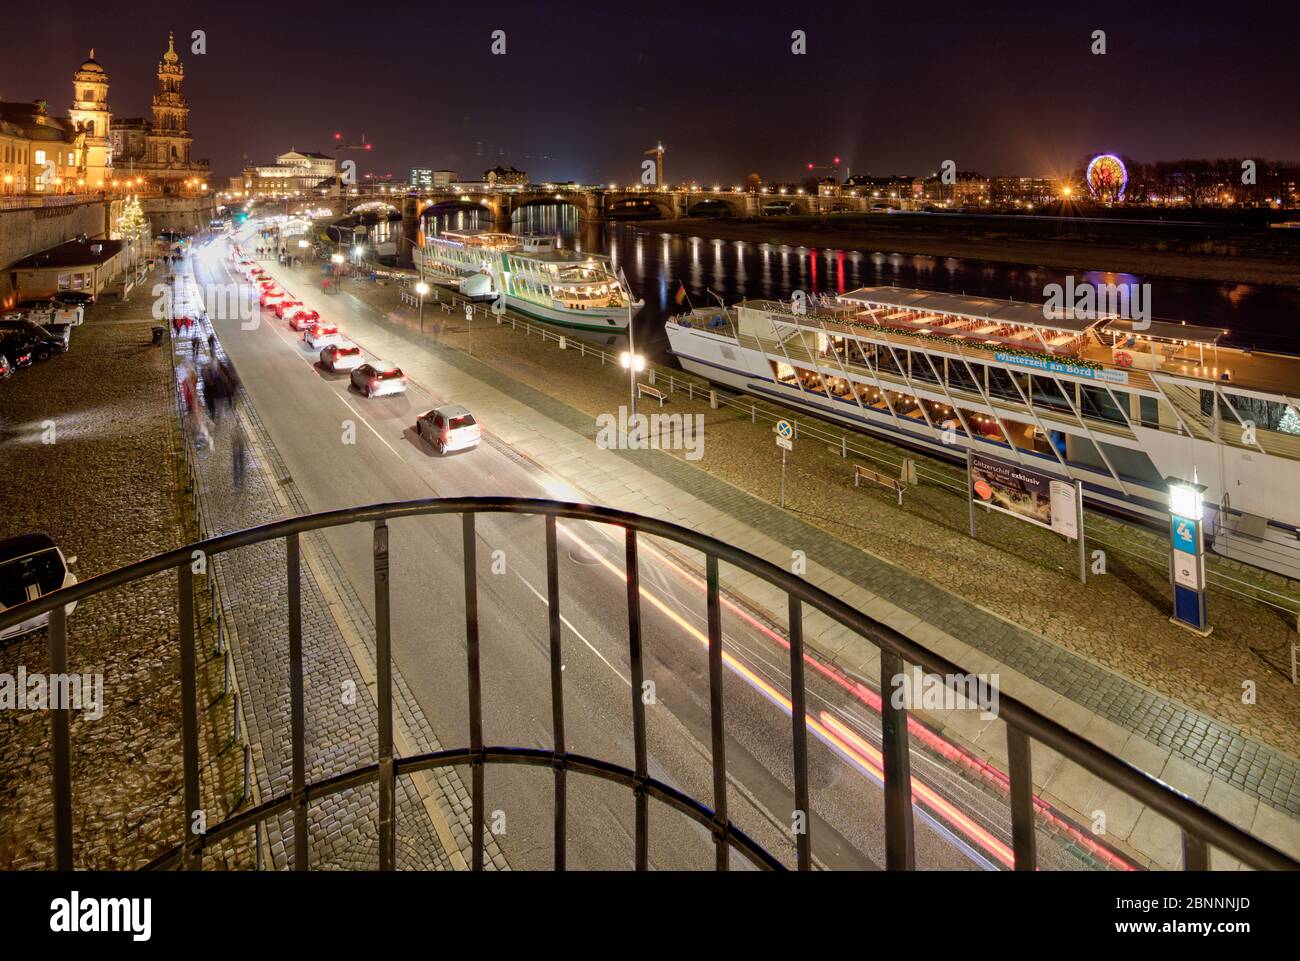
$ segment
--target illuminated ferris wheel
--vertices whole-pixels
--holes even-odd
[[[1085,178],[1088,188],[1095,199],[1107,203],[1115,202],[1123,199],[1124,192],[1128,183],[1128,172],[1120,158],[1112,154],[1102,154],[1093,158],[1088,165]]]

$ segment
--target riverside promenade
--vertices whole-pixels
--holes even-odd
[[[358,293],[320,294],[314,272],[271,268],[297,295],[338,323],[369,352],[399,362],[408,376],[478,413],[492,442],[508,446],[558,479],[556,494],[659,516],[721,538],[785,566],[794,550],[806,551],[808,579],[971,670],[998,674],[1003,689],[1294,856],[1300,852],[1300,769],[1294,752],[1285,748],[1286,718],[1296,703],[1290,684],[1275,678],[1259,683],[1277,720],[1260,726],[1267,739],[1204,709],[1108,667],[918,574],[893,558],[829,534],[817,513],[788,511],[666,451],[602,449],[595,444],[597,428],[592,412],[627,387],[617,371],[601,370],[600,362],[477,319],[470,357],[463,321],[445,313],[436,325],[426,303],[426,336],[421,338],[413,311],[399,309],[396,289],[359,285]],[[1178,834],[1170,825],[1045,749],[1035,749],[1035,786],[1086,823],[1104,813],[1109,839],[1124,843],[1155,866],[1178,865]],[[945,736],[997,762],[1006,764],[1003,724],[958,711],[925,715]],[[823,656],[851,674],[875,681],[876,656],[825,624],[808,624],[809,643]],[[1069,620],[1075,602],[1070,574],[1053,569],[1041,571],[1059,590],[1028,597],[1021,572],[1011,563],[1007,591],[1028,609],[1056,604],[1058,619]],[[1164,623],[1159,596],[1148,596],[1141,617],[1135,602],[1112,619],[1112,644],[1137,650],[1148,623]],[[782,601],[754,579],[734,576],[726,586],[762,611],[779,612]],[[1224,672],[1205,682],[1207,704],[1219,699],[1230,708],[1240,679]],[[954,563],[986,567],[1000,552],[971,541]],[[870,500],[859,510],[906,531],[906,516]],[[557,387],[571,378],[585,385],[586,396],[557,397]],[[674,396],[671,403],[683,412],[709,409]],[[733,412],[714,412],[711,417],[736,420]],[[506,349],[506,337],[523,346]]]

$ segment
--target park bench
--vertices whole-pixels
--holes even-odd
[[[890,476],[859,464],[854,464],[854,486],[858,487],[863,479],[890,490],[896,492],[899,506],[902,506],[905,488],[901,482]]]
[[[665,393],[650,385],[643,383],[637,383],[637,389],[638,397],[644,396],[648,395],[657,399],[661,408],[667,400]]]

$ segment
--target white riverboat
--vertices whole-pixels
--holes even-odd
[[[671,349],[685,369],[726,386],[808,412],[947,459],[964,461],[967,449],[1001,457],[1069,481],[1082,481],[1087,498],[1102,506],[1159,522],[1168,522],[1170,477],[1206,484],[1207,529],[1217,553],[1300,580],[1300,358],[1222,346],[1225,330],[1164,321],[1134,322],[1112,314],[1087,320],[1024,303],[890,287],[869,287],[805,304],[747,300],[726,310],[698,310],[665,323]]]
[[[536,236],[494,232],[450,230],[427,238],[422,246],[415,248],[415,265],[427,281],[457,284],[477,299],[494,299],[503,295],[507,307],[533,319],[565,328],[614,333],[626,332],[631,311],[643,306],[613,273],[608,257],[559,248],[553,236]]]

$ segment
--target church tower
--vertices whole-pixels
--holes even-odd
[[[86,186],[92,189],[102,189],[111,171],[112,149],[110,140],[111,108],[108,101],[109,79],[102,66],[95,60],[93,48],[88,58],[74,75],[74,98],[69,111],[69,118],[79,136],[79,149],[78,166],[83,169]]]
[[[148,139],[147,161],[160,166],[188,166],[191,161],[191,140],[188,127],[188,104],[182,93],[184,70],[174,49],[174,38],[169,32],[169,46],[158,66],[158,91],[152,99],[152,122]]]

